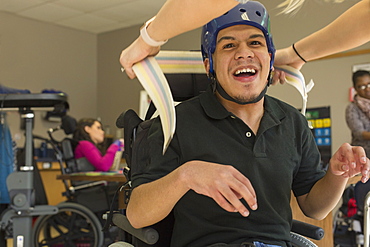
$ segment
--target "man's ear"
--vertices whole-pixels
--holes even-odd
[[[207,58],[205,58],[204,61],[203,61],[207,76],[208,74],[209,76],[210,64],[209,59]]]

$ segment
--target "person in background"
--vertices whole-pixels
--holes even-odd
[[[163,134],[160,119],[155,118],[148,132],[149,158],[136,165],[143,167],[141,171],[132,172],[132,191],[126,213],[128,219],[133,227],[138,228],[152,225],[160,221],[172,212],[175,219],[172,236],[171,246],[213,247],[220,246],[291,247],[290,233],[292,217],[290,201],[293,192],[303,213],[307,216],[316,219],[323,219],[336,206],[350,177],[360,173],[362,182],[367,182],[370,163],[362,147],[343,144],[335,153],[330,160],[327,173],[320,168],[320,154],[306,119],[297,109],[277,99],[265,94],[269,85],[275,50],[269,28],[269,16],[263,5],[253,0],[235,7],[225,14],[209,22],[203,29],[201,47],[205,68],[212,83],[205,92],[176,106],[176,131],[167,151],[163,154]]]
[[[369,158],[370,156],[370,71],[360,70],[353,73],[352,79],[353,83],[353,86],[356,91],[353,101],[347,107],[345,112],[346,122],[348,126],[351,131],[352,139],[351,144],[353,145],[362,146],[365,150]]]
[[[105,139],[104,132],[101,122],[95,119],[91,118],[83,118],[77,122],[76,130],[73,135],[73,139],[78,142],[74,152],[76,159],[84,157],[95,167],[95,171],[100,171],[104,172],[109,171],[113,163],[116,152],[120,150],[121,152],[124,148],[124,144],[123,139],[119,139],[114,141],[105,151],[103,145]]]
[[[225,13],[238,4],[237,0],[167,0],[154,19],[149,20],[140,30],[140,36],[129,46],[123,50],[120,56],[120,62],[128,77],[132,79],[136,77],[132,69],[133,64],[137,63],[147,57],[156,55],[159,51],[161,46],[169,39],[180,34],[200,27],[209,21]],[[362,45],[370,40],[370,0],[362,0],[346,11],[334,21],[322,29],[295,43],[294,47],[292,46],[282,49],[277,50],[276,54],[275,65],[289,65],[297,69],[301,68],[305,62],[350,49]],[[282,12],[289,13],[297,9],[303,4],[304,0],[287,0],[278,6],[284,8]],[[285,82],[285,75],[283,71],[276,70],[273,80],[273,84]]]

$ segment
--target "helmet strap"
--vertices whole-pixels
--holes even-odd
[[[213,92],[217,91],[224,99],[234,102],[241,105],[251,104],[259,102],[265,95],[267,91],[268,86],[271,84],[272,79],[271,74],[271,70],[268,77],[268,82],[265,87],[258,96],[258,97],[251,101],[246,102],[242,102],[237,100],[233,98],[228,94],[226,92],[222,87],[218,81],[214,72],[213,73],[209,73],[209,77],[211,81],[212,85]]]

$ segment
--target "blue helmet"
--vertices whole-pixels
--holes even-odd
[[[267,43],[268,51],[271,55],[270,68],[271,70],[273,65],[274,60],[275,50],[274,46],[270,32],[270,21],[269,16],[266,9],[261,3],[254,1],[247,1],[249,2],[239,4],[229,11],[223,15],[219,17],[214,19],[205,25],[202,30],[201,43],[201,48],[203,59],[209,58],[210,64],[210,73],[214,74],[212,56],[215,50],[217,37],[219,31],[228,27],[236,25],[248,25],[253,26],[261,30],[264,34]]]

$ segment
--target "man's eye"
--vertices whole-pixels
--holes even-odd
[[[225,49],[230,48],[234,47],[234,45],[230,43],[231,44],[227,44],[223,46],[223,48],[227,48]]]
[[[249,44],[254,45],[259,45],[262,43],[259,41],[253,41]]]

